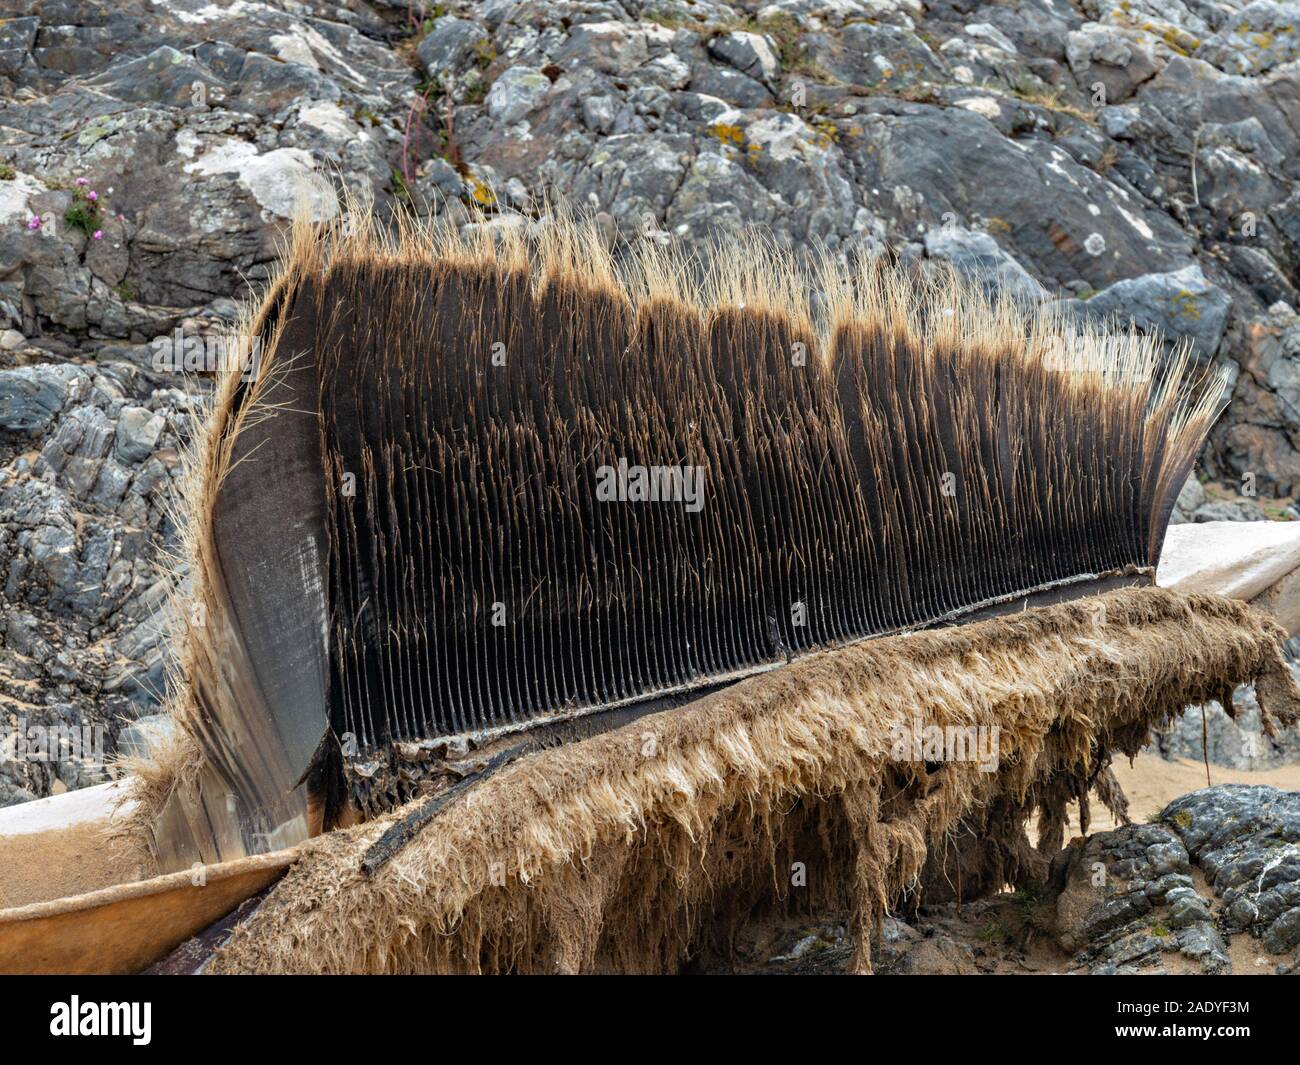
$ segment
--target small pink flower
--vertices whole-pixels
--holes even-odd
[[[103,230],[97,230],[92,234],[92,239],[97,241],[102,240],[103,236]]]
[[[76,178],[75,184],[80,187],[85,187],[88,183],[88,179],[82,177]]]
[[[27,224],[27,228],[34,231],[41,229],[43,224],[39,216],[33,216]]]
[[[96,191],[92,190],[85,195],[88,201],[94,202],[98,200],[98,195]]]

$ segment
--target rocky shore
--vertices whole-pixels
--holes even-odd
[[[800,0],[726,4],[703,0],[486,2],[230,0],[32,0],[0,22],[0,728],[100,729],[90,751],[54,762],[0,756],[0,807],[106,780],[105,762],[156,727],[171,653],[169,595],[186,576],[161,564],[178,545],[168,507],[211,377],[182,370],[186,351],[210,361],[251,287],[269,276],[283,231],[306,190],[313,218],[336,217],[344,190],[373,200],[380,215],[400,209],[464,224],[530,226],[546,194],[594,212],[612,238],[707,244],[754,225],[799,248],[818,241],[835,253],[887,253],[919,268],[948,262],[987,287],[1076,316],[1129,321],[1231,367],[1231,400],[1181,498],[1174,521],[1296,519],[1300,473],[1300,3],[1224,0]],[[1256,937],[1281,969],[1300,941],[1300,813],[1294,794],[1229,784],[1173,801],[1153,823],[1095,835],[1060,858],[1051,898],[1018,902],[1022,926],[1041,927],[1073,968],[1096,972],[1184,964],[1212,972],[1232,966],[1232,937]],[[1300,738],[1262,739],[1244,689],[1236,722],[1211,706],[1202,753],[1200,711],[1188,713],[1152,753],[1253,770],[1297,764]],[[936,917],[927,930],[891,922],[881,943],[885,971],[920,971],[916,947],[963,972],[980,959]],[[814,941],[835,949],[834,923],[779,946],[777,967],[798,968]],[[1113,871],[1098,895],[1086,877],[1096,862]]]

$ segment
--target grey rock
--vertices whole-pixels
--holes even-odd
[[[30,557],[44,573],[46,583],[51,599],[56,601],[69,599],[76,594],[77,577],[79,572],[78,546],[75,535],[69,530],[53,526],[43,526],[27,535],[25,546]]]
[[[1074,953],[1074,967],[1098,975],[1111,975],[1121,970],[1148,971],[1160,964],[1161,955],[1177,951],[1199,962],[1207,973],[1230,967],[1226,949],[1215,927],[1211,903],[1194,888],[1189,850],[1173,829],[1163,825],[1131,825],[1076,841],[1053,861],[1049,881],[1055,894],[1056,930],[1061,947]]]
[[[978,972],[973,951],[969,945],[942,931],[934,935],[909,942],[903,950],[890,951],[883,960],[879,970],[882,975],[973,975]]]
[[[924,240],[927,256],[948,260],[960,272],[978,283],[991,298],[1006,294],[1023,303],[1036,303],[1047,297],[1047,291],[1009,254],[988,234],[975,232],[955,226],[947,226],[926,232]]]
[[[394,50],[344,22],[366,22],[364,14],[335,12],[340,21],[312,18],[309,8],[217,3],[204,8],[202,18],[135,0],[121,0],[110,17],[83,26],[46,23],[32,53],[42,74],[31,97],[18,103],[0,99],[3,121],[24,131],[7,159],[17,170],[68,189],[74,178],[87,177],[102,198],[101,242],[60,224],[37,238],[6,224],[0,232],[0,317],[7,315],[29,336],[38,318],[60,329],[124,339],[166,333],[183,311],[236,294],[249,280],[265,276],[272,254],[272,229],[292,212],[292,178],[333,174],[359,191],[373,191],[382,206],[394,167],[390,156],[417,77]],[[70,202],[68,191],[42,188],[33,177],[34,192],[13,207],[60,217]],[[330,209],[323,196],[318,215]]]
[[[1170,339],[1186,339],[1200,356],[1208,358],[1217,352],[1225,331],[1231,298],[1224,290],[1206,279],[1198,264],[1167,273],[1155,273],[1117,282],[1086,301],[1070,301],[1070,308],[1077,312],[1122,324],[1131,321],[1143,330],[1153,330]]]
[[[1219,31],[1202,42],[1195,52],[1196,57],[1208,61],[1228,73],[1240,75],[1258,75],[1300,58],[1300,3],[1275,3],[1270,0],[1257,0],[1229,17]]]
[[[690,143],[686,137],[628,135],[606,138],[591,158],[592,170],[582,175],[575,183],[574,191],[580,197],[608,212],[625,232],[646,232],[646,220],[662,220],[685,176],[685,156]]]
[[[1300,190],[1297,190],[1270,209],[1269,214],[1284,236],[1294,245],[1300,245]]]
[[[1202,38],[1210,34],[1211,26],[1206,20],[1210,13],[1202,14],[1203,10],[1211,6],[1196,0],[1107,0],[1083,0],[1081,7],[1089,16],[1099,21],[1125,22],[1123,15],[1128,12],[1147,21],[1151,26],[1169,33],[1171,38],[1177,40],[1179,35],[1195,35]]]
[[[107,70],[86,80],[86,84],[119,100],[134,103],[164,103],[176,106],[188,106],[193,98],[195,83],[202,84],[207,92],[224,94],[230,87],[198,59],[169,45],[164,45],[143,56],[114,63]]]
[[[708,49],[711,55],[756,80],[770,83],[774,81],[779,72],[779,61],[770,41],[764,36],[753,33],[736,31],[717,36],[709,42]]]
[[[861,136],[847,141],[844,150],[854,166],[856,183],[873,193],[867,202],[890,218],[893,231],[914,234],[942,224],[948,214],[967,227],[978,220],[986,230],[997,229],[999,242],[1036,278],[1078,281],[1097,291],[1113,284],[1135,268],[1171,272],[1185,265],[1188,240],[1161,211],[1145,211],[1135,198],[1076,162],[1062,147],[1039,141],[1012,142],[987,117],[961,108],[943,109],[916,105],[898,109],[896,114],[873,115],[858,123]],[[1042,194],[1026,198],[1021,183],[1007,180],[1009,174],[1019,174]],[[1099,237],[1106,254],[1093,254]]]
[[[607,133],[612,130],[616,116],[616,102],[614,97],[606,95],[605,96],[585,97],[581,104],[584,125],[594,133]]]
[[[137,719],[122,730],[117,739],[117,749],[120,754],[128,756],[143,757],[147,756],[151,748],[165,741],[174,731],[174,722],[168,714],[152,714]]]
[[[1166,948],[1167,936],[1148,934],[1144,929],[1137,932],[1117,938],[1108,943],[1101,953],[1100,959],[1104,965],[1125,966],[1138,966],[1149,965],[1156,960],[1156,956]]]
[[[1204,487],[1196,475],[1191,474],[1180,491],[1177,501],[1177,507],[1186,513],[1193,513],[1206,502],[1206,493]]]
[[[1273,921],[1264,937],[1264,946],[1270,953],[1281,954],[1300,944],[1300,905],[1285,911]]]
[[[736,70],[700,62],[693,68],[689,84],[692,92],[747,109],[770,107],[773,102],[773,95],[762,83]]]
[[[646,7],[597,0],[461,5],[419,34],[404,0],[333,6],[119,1],[101,18],[60,1],[0,23],[0,121],[6,130],[0,200],[0,446],[0,617],[29,613],[35,628],[17,637],[35,656],[17,664],[46,686],[107,681],[73,707],[98,719],[134,715],[160,685],[167,643],[145,638],[158,574],[146,551],[174,537],[160,506],[191,428],[181,401],[152,392],[178,382],[153,364],[150,339],[234,316],[234,299],[268,276],[296,180],[326,177],[374,199],[381,218],[395,197],[455,225],[470,221],[463,203],[492,189],[500,215],[488,228],[512,227],[529,196],[547,188],[595,211],[609,240],[619,232],[690,245],[760,225],[794,248],[823,240],[834,255],[897,250],[903,263],[945,258],[989,290],[1062,294],[1073,313],[1128,317],[1232,361],[1232,399],[1197,467],[1209,484],[1255,474],[1262,496],[1300,493],[1300,297],[1294,279],[1300,266],[1300,67],[1290,61],[1294,3],[1215,3],[1210,0],[1049,0],[991,5],[795,0],[744,10],[711,0]],[[1174,939],[1140,931],[1180,898],[1176,872],[1155,877],[1144,851],[1114,857],[1138,882],[1124,894],[1139,926],[1112,929],[1125,942],[1089,964],[1121,971],[1158,962]],[[1253,710],[1241,692],[1237,722],[1210,708],[1211,757],[1269,765],[1294,753],[1289,733],[1247,752]],[[106,199],[101,242],[61,223],[76,177],[87,177]],[[1259,510],[1185,488],[1178,517],[1259,517]],[[414,106],[422,77],[450,89],[451,114]],[[1177,722],[1168,751],[1200,740],[1195,711]],[[43,234],[28,233],[21,219],[36,212],[56,220]],[[14,782],[29,794],[47,794],[53,775]],[[338,205],[320,188],[312,206],[323,219]]]
[[[1153,902],[1171,904],[1178,898],[1196,895],[1191,877],[1185,872],[1171,872],[1159,876],[1144,885],[1143,892]]]
[[[1268,520],[1268,515],[1256,501],[1246,498],[1234,499],[1236,500],[1223,499],[1211,500],[1198,507],[1191,517],[1194,522],[1228,521],[1259,521]]]
[[[466,188],[465,180],[450,163],[442,159],[435,159],[426,164],[426,173],[417,180],[416,190],[424,201],[443,204],[453,200],[463,194]]]
[[[486,105],[489,116],[495,121],[507,125],[512,125],[522,119],[538,105],[551,89],[551,82],[542,71],[522,66],[515,66],[506,70],[494,81],[486,99]]]
[[[1181,929],[1204,922],[1208,922],[1213,918],[1208,903],[1202,898],[1193,892],[1193,897],[1181,897],[1171,902],[1169,908],[1168,924],[1170,928]]]
[[[1203,919],[1182,927],[1177,936],[1176,943],[1182,954],[1203,964],[1207,973],[1213,974],[1231,968],[1225,942],[1216,928],[1207,920]]]
[[[34,472],[41,477],[53,477],[77,499],[87,498],[99,478],[103,459],[111,445],[115,429],[113,423],[100,407],[83,404],[64,413],[55,432],[49,436],[34,467]]]
[[[906,923],[894,917],[885,917],[882,923],[880,931],[880,942],[884,945],[891,946],[913,942],[921,938],[921,933]]]
[[[1208,123],[1202,130],[1200,143],[1208,147],[1226,147],[1251,158],[1264,166],[1279,167],[1285,162],[1285,157],[1272,140],[1267,130],[1256,116],[1252,116],[1233,122]]]
[[[129,406],[122,410],[117,426],[114,448],[115,453],[124,463],[131,464],[139,462],[148,457],[156,447],[165,425],[165,418],[142,407]]]
[[[14,51],[29,52],[35,43],[40,20],[37,16],[7,18],[0,25],[0,51]]]
[[[475,21],[448,15],[436,19],[431,30],[419,43],[416,52],[428,76],[457,75],[473,63],[478,56],[487,54],[491,39],[484,27]]]
[[[1277,304],[1265,314],[1250,316],[1243,322],[1242,339],[1233,354],[1241,367],[1230,408],[1212,435],[1214,451],[1222,458],[1223,475],[1241,479],[1247,472],[1260,495],[1291,495],[1300,485],[1300,455],[1294,435],[1282,429],[1284,425],[1299,424],[1300,382],[1300,324],[1291,306]]]
[[[11,806],[34,800],[37,796],[30,791],[7,779],[4,775],[0,775],[0,808]]]
[[[85,374],[73,367],[58,365],[42,364],[15,369],[0,371],[0,429],[15,431],[39,430],[47,427],[75,393],[78,384],[84,385]]]
[[[76,522],[76,516],[68,497],[48,482],[22,478],[6,483],[0,482],[0,512],[4,513],[8,527],[21,530],[50,525],[73,528]]]
[[[1066,53],[1070,68],[1081,87],[1091,92],[1094,84],[1100,83],[1105,88],[1105,99],[1110,104],[1118,104],[1131,96],[1137,87],[1157,73],[1160,67],[1152,50],[1143,40],[1142,34],[1089,22],[1067,36]]]
[[[998,49],[1015,55],[1019,51],[1013,42],[1000,30],[990,22],[973,22],[965,24],[964,31],[967,36],[989,44]]]
[[[1167,842],[1156,843],[1146,849],[1146,859],[1149,875],[1159,877],[1169,873],[1186,873],[1189,868],[1189,859],[1186,849],[1174,839]]]
[[[1279,731],[1273,736],[1263,735],[1258,702],[1252,685],[1237,688],[1233,697],[1235,717],[1230,718],[1218,702],[1212,702],[1203,707],[1192,707],[1174,719],[1167,730],[1156,739],[1153,749],[1166,759],[1182,758],[1198,762],[1207,757],[1211,764],[1246,770],[1262,770],[1300,763],[1300,726]],[[1300,667],[1292,665],[1293,672],[1300,672]],[[1202,742],[1203,730],[1209,745]]]
[[[101,465],[98,477],[90,496],[91,500],[110,510],[116,508],[121,502],[131,482],[131,472],[115,460],[107,459]]]
[[[949,62],[942,53],[937,53],[910,27],[861,21],[851,23],[836,35],[813,33],[804,38],[804,49],[810,60],[843,82],[869,87],[904,86],[945,77]]]
[[[1268,952],[1279,953],[1291,950],[1300,940],[1300,794],[1260,785],[1221,785],[1191,793],[1169,804],[1160,819],[1181,838],[1224,906],[1224,931],[1247,932],[1260,939]]]

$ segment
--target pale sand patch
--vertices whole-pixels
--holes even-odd
[[[0,909],[13,908],[33,903],[75,896],[119,884],[144,879],[156,873],[156,862],[137,838],[110,835],[104,822],[85,822],[65,829],[11,836],[0,841]]]
[[[1129,800],[1130,815],[1135,823],[1151,822],[1171,800],[1206,786],[1206,768],[1203,762],[1185,759],[1167,761],[1154,754],[1143,752],[1130,764],[1127,759],[1118,759],[1113,765],[1114,772]],[[1286,791],[1300,791],[1300,764],[1259,771],[1236,770],[1212,764],[1208,767],[1211,785],[1234,783],[1270,785]],[[1090,834],[1114,829],[1118,825],[1107,809],[1094,799],[1091,804]],[[1067,839],[1080,836],[1077,805],[1073,803],[1069,809],[1070,818]]]
[[[129,800],[122,804],[124,784],[119,781],[0,809],[0,909],[75,895],[155,874],[155,861],[138,838],[122,838],[114,831],[133,806]]]

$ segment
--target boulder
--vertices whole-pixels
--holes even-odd
[[[990,235],[954,226],[946,226],[926,232],[924,245],[928,256],[949,261],[959,272],[974,281],[992,298],[1005,293],[1022,303],[1033,304],[1041,301],[1048,296],[1046,289],[1012,256],[1001,248]]]
[[[1149,274],[1117,282],[1085,301],[1072,299],[1066,306],[1072,312],[1123,327],[1131,322],[1144,331],[1154,331],[1170,340],[1186,340],[1200,357],[1208,358],[1217,353],[1226,328],[1231,299],[1227,292],[1207,280],[1199,265],[1194,264],[1175,271]]]
[[[491,37],[483,26],[473,20],[447,15],[434,20],[432,28],[419,43],[416,52],[425,71],[431,78],[457,75],[474,63],[476,59],[490,55]]]
[[[495,121],[505,125],[513,125],[534,110],[551,89],[551,82],[541,71],[522,66],[514,66],[503,72],[493,83],[487,95],[486,105],[489,116]]]
[[[11,431],[32,431],[46,428],[86,381],[84,373],[71,366],[41,364],[10,370],[0,371],[0,429]]]
[[[1070,32],[1067,38],[1066,53],[1071,71],[1082,88],[1095,95],[1094,85],[1100,84],[1104,90],[1104,102],[1116,105],[1129,98],[1137,87],[1155,75],[1161,67],[1152,49],[1143,39],[1142,34],[1096,23],[1086,23],[1080,29]]]

